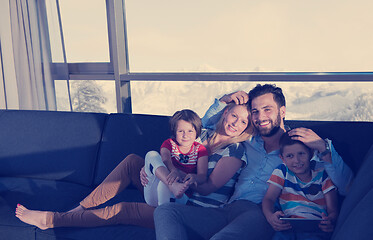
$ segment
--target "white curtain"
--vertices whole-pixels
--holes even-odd
[[[45,8],[45,0],[0,0],[0,25],[1,23],[0,36],[0,108],[5,109],[49,110],[56,110],[56,99],[51,68],[51,55],[47,24],[47,14]]]

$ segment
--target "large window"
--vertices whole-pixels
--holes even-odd
[[[201,0],[180,1],[166,0],[148,1],[126,0],[126,6],[130,67],[131,72],[269,72],[351,72],[372,71],[373,47],[373,2],[369,0],[319,0],[309,1],[289,0],[275,1],[253,0],[236,0],[232,1],[220,0]]]
[[[183,108],[193,109],[202,116],[215,97],[238,90],[249,90],[258,83],[274,83],[283,88],[287,99],[287,119],[359,121],[373,121],[373,113],[370,107],[373,103],[373,16],[370,11],[373,7],[373,2],[366,0],[267,1],[259,0],[248,1],[204,0],[177,1],[169,0],[146,1],[130,0],[100,0],[88,1],[59,0],[61,23],[63,31],[59,32],[58,22],[50,20],[50,33],[63,34],[50,42],[57,50],[54,56],[54,62],[64,62],[64,54],[57,54],[64,45],[68,79],[59,77],[55,82],[59,110],[66,110],[83,111],[112,112],[129,110],[135,113],[170,115]],[[91,101],[89,97],[80,95],[82,89],[88,89],[99,96],[96,109],[77,105],[83,99]]]
[[[282,1],[242,0],[232,1],[216,0],[177,2],[171,0],[151,1],[144,4],[134,0],[126,0],[126,16],[130,73],[122,79],[134,81],[131,83],[133,112],[169,115],[182,108],[192,108],[202,115],[214,98],[236,90],[250,90],[258,81],[274,83],[283,88],[287,99],[287,119],[372,121],[373,84],[365,81],[364,75],[372,81],[373,37],[373,16],[370,11],[373,7],[373,3],[367,0],[349,1],[302,1],[288,0]],[[237,73],[241,73],[247,77],[237,77]],[[346,78],[348,72],[355,74]],[[240,82],[232,81],[238,78]]]

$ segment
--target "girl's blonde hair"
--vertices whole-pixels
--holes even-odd
[[[221,148],[230,144],[235,143],[242,142],[247,140],[253,136],[255,132],[254,128],[251,122],[251,113],[247,104],[242,105],[245,106],[248,112],[248,123],[246,128],[239,136],[233,137],[227,141],[220,143],[216,145],[214,143],[216,139],[216,137],[219,132],[223,127],[223,123],[225,119],[224,114],[226,112],[232,111],[231,110],[238,105],[234,103],[230,103],[223,109],[223,114],[218,122],[217,122],[216,126],[215,131],[211,137],[207,140],[208,146],[209,146],[210,154]]]

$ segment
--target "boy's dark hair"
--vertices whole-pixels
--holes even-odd
[[[183,109],[174,113],[174,114],[169,121],[170,125],[171,132],[174,138],[176,137],[177,124],[179,120],[183,120],[192,124],[192,125],[196,131],[197,136],[196,134],[197,139],[200,135],[202,130],[202,124],[201,119],[198,115],[198,114],[191,110],[187,109]]]
[[[276,86],[275,84],[268,84],[260,85],[262,84],[258,84],[248,93],[249,97],[249,99],[248,103],[251,110],[252,108],[252,100],[258,97],[268,93],[272,93],[273,95],[274,100],[277,104],[279,108],[283,106],[286,106],[285,97],[283,93],[281,88]]]
[[[313,150],[306,145],[301,141],[292,139],[289,135],[288,132],[285,132],[280,138],[279,142],[280,148],[280,153],[282,156],[284,149],[285,146],[290,146],[296,144],[300,144],[304,146],[307,150],[309,153],[310,158],[312,158],[313,154]]]

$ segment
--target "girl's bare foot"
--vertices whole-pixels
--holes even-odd
[[[42,211],[30,210],[25,207],[22,205],[18,204],[16,210],[16,217],[18,218],[22,221],[28,224],[33,225],[43,230],[50,228],[50,226],[47,226],[47,214],[52,212]]]
[[[69,210],[68,213],[82,211],[86,210],[80,205],[79,205],[73,209]]]
[[[170,190],[176,198],[181,198],[185,192],[188,188],[189,186],[187,184],[178,182],[174,182],[173,184],[169,185],[168,186]]]

